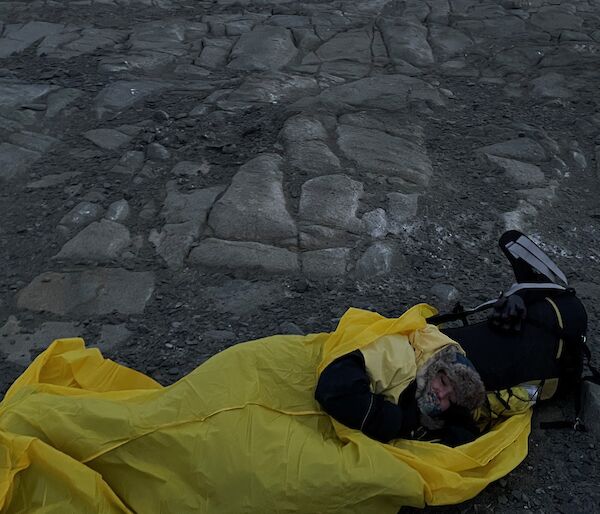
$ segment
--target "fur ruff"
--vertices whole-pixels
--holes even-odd
[[[416,377],[416,399],[420,406],[427,402],[429,393],[428,386],[433,377],[441,371],[445,372],[454,387],[455,393],[457,399],[456,404],[473,411],[483,403],[485,396],[485,387],[478,373],[469,361],[453,346],[447,346],[431,357],[418,371]],[[427,429],[436,430],[442,428],[444,421],[437,417],[433,417],[421,412],[421,422]]]

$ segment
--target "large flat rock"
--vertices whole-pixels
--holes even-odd
[[[491,155],[486,155],[490,161],[501,169],[505,171],[506,175],[518,184],[523,185],[539,184],[545,182],[545,176],[542,170],[537,166],[533,164]]]
[[[107,220],[103,220],[99,222],[93,222],[85,228],[65,244],[55,258],[59,260],[91,261],[96,262],[106,262],[117,259],[121,256],[122,252],[130,245],[131,241],[129,230],[124,226],[118,223]]]
[[[315,78],[279,72],[269,72],[258,75],[248,77],[239,88],[234,91],[228,98],[228,102],[247,103],[267,103],[271,104],[283,102],[293,101],[308,95],[313,95],[318,93],[320,89]]]
[[[258,26],[250,32],[242,34],[231,52],[230,68],[241,70],[257,71],[278,70],[287,65],[296,55],[297,51],[290,31],[286,28],[274,26]]]
[[[16,133],[10,135],[9,140],[13,143],[31,151],[42,153],[48,150],[53,145],[57,143],[58,139],[39,133],[28,131],[24,131]]]
[[[324,249],[314,250],[302,253],[302,270],[304,275],[312,279],[319,279],[336,276],[342,276],[346,274],[350,253],[350,248],[328,248]]]
[[[433,172],[431,163],[423,147],[410,140],[393,136],[378,130],[347,125],[339,125],[337,131],[339,148],[347,158],[353,161],[363,170],[379,173],[400,178],[410,183],[423,186],[427,185]]]
[[[316,97],[303,99],[297,102],[291,107],[299,109],[319,105],[335,110],[344,111],[350,106],[359,108],[380,109],[384,111],[395,111],[404,109],[407,105],[413,102],[425,101],[441,106],[445,105],[445,101],[436,88],[421,79],[400,74],[393,75],[383,75],[365,78],[327,89]]]
[[[467,49],[473,44],[473,40],[468,36],[462,32],[451,27],[435,24],[430,26],[430,39],[435,52],[443,59],[447,59],[456,55],[464,54]]]
[[[157,92],[167,87],[166,83],[154,81],[117,81],[109,84],[96,96],[94,103],[98,116],[101,117],[108,112],[118,112],[127,108],[150,94]]]
[[[575,9],[569,9],[570,5],[558,6],[547,6],[540,8],[538,12],[534,13],[531,17],[531,23],[536,26],[544,30],[555,31],[563,29],[580,30],[583,24],[584,19],[575,14]]]
[[[53,321],[44,323],[37,329],[32,332],[28,332],[21,329],[17,320],[11,316],[0,332],[0,351],[5,355],[7,360],[23,366],[29,365],[32,361],[31,354],[32,351],[38,351],[47,347],[56,339],[63,338],[80,337],[82,329],[77,323],[69,322]]]
[[[178,191],[174,182],[168,182],[167,187],[168,194],[161,214],[167,222],[160,232],[153,230],[150,235],[149,239],[155,245],[157,252],[165,261],[171,269],[181,269],[193,243],[198,239],[206,225],[208,213],[218,195],[223,191],[224,187],[220,186],[184,193]]]
[[[530,81],[531,93],[532,96],[544,99],[549,98],[569,98],[573,96],[573,92],[568,87],[568,82],[564,76],[564,75],[554,72],[550,72],[544,74],[537,78]]]
[[[160,232],[156,231],[152,231],[149,238],[156,248],[157,252],[164,260],[171,269],[181,269],[188,254],[195,240],[197,240],[201,232],[202,226],[199,222],[191,221],[181,223],[165,224]]]
[[[114,150],[125,145],[131,141],[132,137],[115,129],[108,129],[102,128],[100,129],[96,129],[90,130],[84,133],[83,136],[101,148],[109,150]]]
[[[341,60],[347,60],[360,63],[371,63],[371,50],[372,32],[364,28],[354,30],[339,33],[319,47],[314,54],[323,62]]]
[[[308,140],[310,141],[292,142],[286,145],[286,156],[289,163],[294,167],[304,171],[311,175],[320,175],[334,173],[341,170],[341,166],[340,161],[325,142],[317,140]]]
[[[204,240],[191,252],[189,260],[193,264],[216,268],[231,269],[260,270],[268,273],[285,274],[299,272],[298,255],[286,249],[254,242],[246,242],[228,241],[209,238]]]
[[[0,179],[9,180],[24,175],[32,164],[41,157],[41,153],[8,143],[0,143]]]
[[[431,48],[427,39],[428,33],[427,28],[423,26],[414,24],[406,25],[398,25],[386,23],[382,23],[382,28],[383,36],[389,51],[390,56],[394,62],[402,64],[406,62],[418,67],[431,65],[434,61],[433,53]]]
[[[32,282],[17,294],[17,306],[21,309],[43,312],[49,312],[59,315],[74,315],[78,316],[103,315],[115,311],[125,314],[138,314],[142,313],[154,290],[154,275],[150,272],[134,272],[119,268],[98,268],[79,272],[68,272],[64,273],[46,272],[34,278]]]
[[[280,134],[287,143],[308,141],[313,140],[323,140],[327,139],[328,135],[327,131],[322,122],[314,118],[302,115],[296,115],[287,120]]]
[[[526,137],[523,137],[498,143],[480,148],[477,151],[482,153],[527,162],[537,162],[544,161],[548,158],[546,152],[542,146],[534,140]]]
[[[181,193],[176,187],[174,182],[167,183],[167,195],[161,214],[167,223],[174,224],[192,221],[202,225],[206,222],[207,216],[217,197],[225,188],[222,186],[216,186],[209,188],[193,191],[189,193]]]
[[[302,221],[315,223],[337,229],[346,230],[352,232],[360,232],[362,225],[356,215],[363,192],[363,184],[343,174],[334,174],[313,178],[303,184],[299,207],[299,216]]]
[[[31,21],[22,25],[12,25],[5,33],[5,37],[0,39],[0,58],[5,58],[15,53],[21,52],[29,47],[33,43],[53,34],[60,33],[63,29],[65,25],[38,21]]]
[[[219,238],[235,240],[274,242],[296,237],[297,231],[295,222],[288,211],[282,185],[283,175],[281,171],[282,158],[274,154],[263,154],[243,165],[235,176],[226,192],[215,204],[209,216],[209,224]]]

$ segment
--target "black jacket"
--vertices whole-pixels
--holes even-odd
[[[371,393],[370,381],[361,352],[357,350],[337,359],[324,369],[320,376],[315,393],[315,398],[329,415],[341,423],[351,428],[360,430],[371,438],[384,442],[399,438],[427,440],[436,440],[444,444],[454,446],[471,441],[480,434],[469,413],[457,407],[449,409],[444,415],[445,427],[437,431],[429,431],[420,425],[418,408],[416,398],[416,385],[414,381],[401,393],[398,404],[392,403],[382,395]]]

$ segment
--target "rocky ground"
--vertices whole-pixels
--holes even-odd
[[[590,314],[590,342],[598,359],[597,328],[600,273],[598,180],[600,173],[600,0],[367,0],[363,1],[215,0],[40,0],[0,3],[0,252],[0,339],[2,392],[54,337],[81,336],[114,359],[170,384],[225,346],[276,333],[329,332],[349,305],[393,316],[420,300],[446,309],[458,299],[468,306],[495,296],[512,282],[511,272],[495,243],[505,228],[519,228],[532,236],[565,271],[586,303]],[[538,420],[573,415],[566,399],[538,409],[528,457],[519,468],[468,503],[430,512],[600,512],[598,440],[590,433],[540,430]]]

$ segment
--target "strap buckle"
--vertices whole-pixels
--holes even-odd
[[[582,420],[578,417],[577,417],[573,425],[573,429],[578,432],[586,432],[586,428],[585,425]]]

